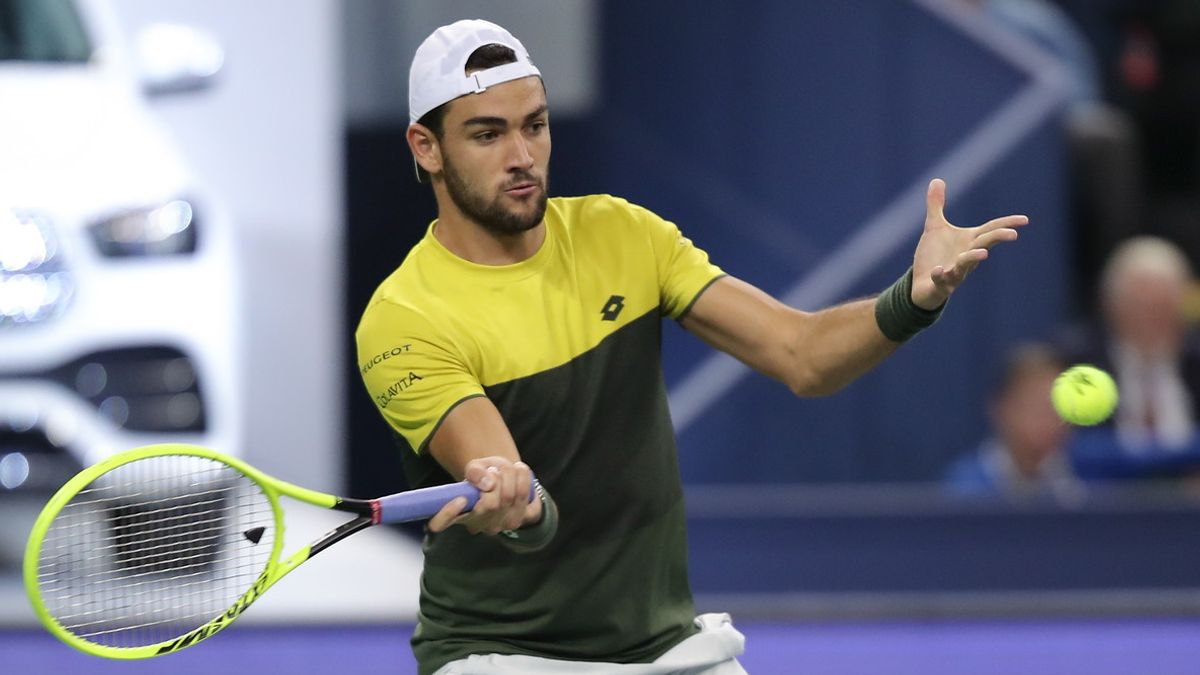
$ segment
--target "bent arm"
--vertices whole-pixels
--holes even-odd
[[[732,277],[724,277],[711,285],[696,301],[680,324],[710,345],[728,353],[754,369],[783,383],[798,396],[821,396],[836,392],[875,367],[900,346],[883,335],[875,318],[875,300],[856,300],[815,312],[806,312],[789,307],[752,285]]]
[[[470,461],[491,456],[503,458],[513,463],[520,461],[520,456],[513,438],[495,405],[485,396],[476,396],[461,402],[448,412],[430,439],[427,450],[440,465],[457,480],[466,479],[466,467]]]
[[[481,498],[471,513],[462,516],[464,504],[457,500],[449,504],[430,520],[429,528],[436,533],[453,524],[462,524],[474,533],[495,534],[540,522],[543,514],[541,499],[528,500],[532,475],[531,470],[521,460],[512,436],[495,405],[485,397],[474,397],[461,402],[446,415],[430,440],[427,450],[444,469],[457,479],[469,481],[481,490]]]

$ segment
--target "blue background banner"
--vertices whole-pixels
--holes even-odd
[[[680,15],[671,5],[620,2],[604,3],[603,86],[594,114],[556,130],[552,177],[555,193],[612,192],[644,205],[675,222],[725,270],[779,297],[806,279],[906,190],[933,177],[933,170],[1029,86],[1033,78],[916,4],[891,2],[797,3],[759,2],[714,5],[710,11]],[[694,419],[678,427],[685,479],[693,483],[805,483],[939,480],[946,463],[978,442],[985,428],[984,397],[1001,359],[1013,342],[1047,335],[1065,318],[1070,264],[1061,128],[1058,111],[1050,111],[993,162],[979,157],[980,180],[961,186],[949,175],[947,216],[957,225],[972,226],[1008,213],[1025,213],[1033,220],[1019,245],[1000,249],[952,300],[944,318],[873,373],[832,398],[797,400],[780,384],[757,375],[739,380]],[[866,253],[847,262],[851,286],[822,305],[880,292],[907,268],[922,224],[923,209],[902,214],[907,235],[877,260]],[[665,367],[673,393],[713,352],[681,330],[671,328],[664,341]]]

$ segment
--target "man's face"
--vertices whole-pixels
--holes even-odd
[[[495,235],[513,235],[533,228],[542,222],[546,208],[548,187],[548,168],[551,146],[547,106],[544,88],[538,77],[528,77],[494,86],[479,94],[466,95],[450,103],[444,121],[444,132],[441,144],[443,170],[441,174],[449,197],[463,214]]]
[[[1122,341],[1136,348],[1145,355],[1167,355],[1175,353],[1181,348],[1186,327],[1183,311],[1184,287],[1181,283],[1162,274],[1140,272],[1127,274],[1108,301],[1107,314],[1111,330]]]
[[[1059,370],[1055,368],[1046,367],[1028,371],[1018,375],[992,403],[990,411],[997,433],[1005,443],[1020,468],[1034,468],[1062,449],[1070,433],[1069,429],[1057,415],[1051,402],[1050,392]]]

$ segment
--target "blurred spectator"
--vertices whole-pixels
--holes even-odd
[[[958,493],[1004,495],[1022,497],[1063,496],[1076,490],[1079,484],[1065,452],[1065,446],[1070,435],[1070,428],[1059,419],[1050,401],[1050,391],[1055,378],[1064,368],[1064,362],[1050,346],[1038,343],[1029,343],[1013,350],[1008,356],[1002,375],[989,400],[988,413],[992,434],[975,450],[952,464],[946,475],[946,485]]]
[[[1165,450],[1184,450],[1195,441],[1200,390],[1200,338],[1186,319],[1185,304],[1192,275],[1188,260],[1180,248],[1161,238],[1142,236],[1125,241],[1113,252],[1102,273],[1099,295],[1102,324],[1097,328],[1078,331],[1069,337],[1067,345],[1072,361],[1093,363],[1112,372],[1120,389],[1120,403],[1109,428],[1115,428],[1118,442],[1125,451],[1134,454]]]

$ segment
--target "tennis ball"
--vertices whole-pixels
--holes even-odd
[[[1102,370],[1090,365],[1075,365],[1059,375],[1054,382],[1051,394],[1052,403],[1058,414],[1066,421],[1075,425],[1090,426],[1104,421],[1112,414],[1118,402],[1118,390],[1115,382],[1109,374]]]

